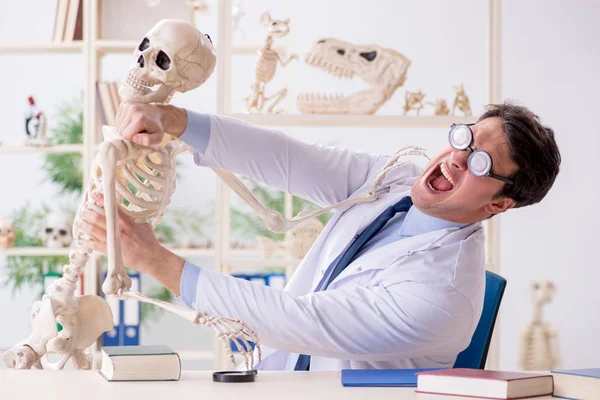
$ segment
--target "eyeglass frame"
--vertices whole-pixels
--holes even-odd
[[[491,156],[487,151],[478,149],[479,150],[473,150],[471,146],[474,140],[474,135],[470,127],[475,123],[467,124],[462,124],[452,123],[448,136],[449,144],[456,150],[461,151],[468,150],[470,154],[469,154],[468,158],[471,158],[475,153],[479,152],[487,154],[490,160],[490,168],[486,175],[476,175],[468,168],[470,173],[478,177],[490,177],[501,181],[505,183],[510,185],[514,184],[514,181],[505,177],[492,173],[493,164],[493,160]],[[461,125],[466,126],[471,134],[471,140],[467,147],[463,149],[457,148],[453,145],[453,141],[451,139],[451,134],[455,127],[459,126]],[[468,160],[467,163],[468,166]]]

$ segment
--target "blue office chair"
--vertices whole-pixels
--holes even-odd
[[[507,282],[503,277],[486,270],[486,283],[484,301],[482,315],[468,347],[459,354],[453,368],[461,368],[484,369],[495,323]]]

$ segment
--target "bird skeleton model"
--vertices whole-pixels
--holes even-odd
[[[245,359],[246,369],[254,364],[254,356],[249,341],[255,344],[258,361],[262,358],[260,344],[256,333],[241,321],[207,314],[147,297],[130,289],[132,283],[123,265],[118,224],[118,209],[137,223],[151,223],[154,228],[158,225],[175,189],[176,177],[176,157],[179,153],[190,150],[188,146],[166,135],[166,140],[155,148],[145,147],[123,139],[114,127],[103,126],[104,141],[93,163],[90,181],[74,221],[80,221],[82,212],[87,208],[106,215],[108,272],[102,287],[103,293],[123,299],[132,299],[152,304],[178,315],[196,324],[208,326],[215,330],[232,362],[235,362],[229,342],[237,343],[237,347]],[[41,301],[34,303],[31,310],[32,334],[4,353],[3,360],[8,368],[21,369],[41,368],[62,369],[70,358],[74,368],[91,369],[92,357],[86,350],[103,333],[113,329],[112,313],[105,299],[97,295],[75,296],[76,285],[92,251],[87,245],[90,236],[75,225],[73,231],[76,245],[69,255],[69,263],[63,267],[63,276],[49,286]],[[126,101],[149,103],[168,103],[176,91],[183,93],[198,87],[207,80],[214,70],[216,62],[215,50],[210,39],[187,22],[166,19],[160,21],[146,34],[134,52],[135,63],[128,73],[120,90],[121,97]],[[387,172],[396,167],[400,157],[410,155],[425,155],[422,148],[406,147],[397,152],[384,167],[368,192],[320,210],[303,212],[289,219],[263,205],[235,175],[225,171],[214,170],[220,178],[260,215],[269,229],[276,233],[283,233],[308,220],[325,213],[336,207],[378,200],[377,191]],[[90,197],[95,192],[104,194],[104,209]],[[60,362],[50,363],[45,356],[50,352],[60,353]],[[62,331],[58,331],[57,324],[62,325]]]

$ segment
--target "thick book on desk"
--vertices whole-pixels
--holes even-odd
[[[346,369],[341,370],[341,377],[342,385],[346,387],[417,387],[417,377],[415,373],[438,370],[439,368],[433,369]]]
[[[427,393],[493,399],[515,399],[551,395],[554,389],[553,384],[553,376],[549,374],[540,374],[517,372],[512,372],[459,368],[452,369],[417,373],[417,393]]]
[[[592,369],[553,370],[552,371],[555,383],[554,392],[554,396],[563,397],[571,399],[592,399],[600,396],[600,368]]]
[[[179,380],[181,373],[181,362],[178,354],[166,346],[158,345],[156,346],[114,346],[102,347],[102,366],[99,372],[103,377],[109,381],[154,381]]]

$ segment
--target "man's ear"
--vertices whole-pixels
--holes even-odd
[[[516,203],[512,198],[506,197],[502,197],[500,198],[494,199],[484,206],[484,210],[488,213],[492,214],[492,215],[501,213],[514,207]]]

